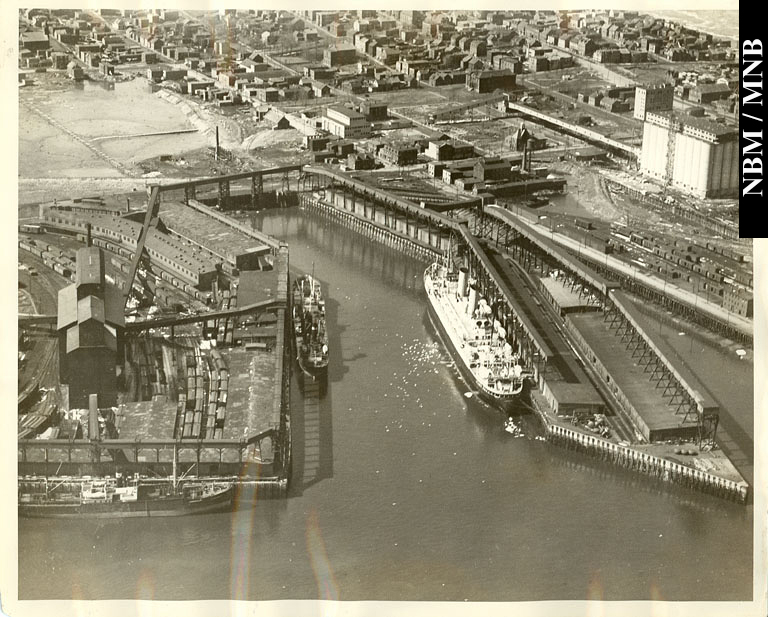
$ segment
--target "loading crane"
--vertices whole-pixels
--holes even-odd
[[[143,263],[145,271],[149,271],[149,256],[145,248],[146,240],[151,228],[157,226],[160,200],[159,201],[160,186],[154,186],[151,190],[149,198],[145,217],[141,231],[137,240],[137,245],[131,263],[125,286],[124,309],[126,308],[130,299],[135,293],[133,284],[140,266]],[[147,277],[143,277],[142,283],[147,286],[152,290]]]

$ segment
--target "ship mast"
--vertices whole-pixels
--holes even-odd
[[[177,452],[178,452],[177,446],[178,445],[174,444],[173,451],[172,467],[173,481],[173,490],[175,494],[177,487],[177,462],[178,456]]]

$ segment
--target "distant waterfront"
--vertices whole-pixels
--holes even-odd
[[[648,14],[661,18],[672,20],[707,33],[736,40],[739,33],[739,10],[659,10],[657,11],[648,11]]]

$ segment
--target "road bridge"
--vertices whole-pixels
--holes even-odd
[[[282,181],[280,190],[286,192],[291,191],[290,174],[294,173],[299,174],[302,169],[301,165],[284,166],[211,177],[153,185],[152,188],[157,187],[162,194],[174,191],[184,191],[184,202],[188,204],[191,200],[195,200],[198,188],[214,185],[218,188],[218,208],[227,209],[230,204],[230,198],[231,184],[245,180],[250,181],[250,188],[251,206],[255,207],[264,191],[263,185],[265,176],[280,176]]]

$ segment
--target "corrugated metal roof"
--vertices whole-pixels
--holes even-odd
[[[105,287],[104,310],[105,322],[120,327],[124,327],[125,323],[123,297],[121,290],[112,285],[108,284]]]
[[[62,288],[58,293],[58,304],[57,329],[60,330],[76,322],[77,322],[77,290],[75,284]]]
[[[82,323],[89,320],[93,320],[104,323],[105,319],[104,302],[103,300],[93,295],[89,295],[79,300],[77,304],[77,311],[78,323]]]
[[[101,250],[97,247],[92,246],[90,247],[84,247],[78,250],[76,256],[76,285],[87,284],[99,284],[103,282],[102,275],[104,270],[103,265],[103,258]]]
[[[244,271],[240,273],[240,279],[237,294],[237,302],[238,306],[245,306],[274,298],[277,288],[277,270],[270,270],[268,271]]]
[[[74,326],[67,330],[66,335],[66,353],[70,353],[75,350],[79,348],[79,339],[80,341],[79,332],[79,325],[74,325]]]

